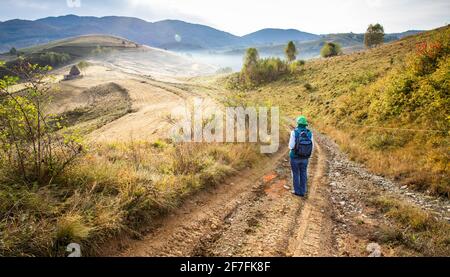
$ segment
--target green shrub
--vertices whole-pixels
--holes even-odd
[[[36,63],[42,66],[57,66],[62,65],[67,63],[71,60],[71,56],[70,55],[65,53],[49,52],[45,52],[36,57],[32,57],[31,59],[33,63]]]
[[[166,147],[167,145],[167,143],[163,141],[158,139],[157,141],[156,139],[156,141],[152,143],[152,146],[155,148],[161,149]]]
[[[321,56],[326,58],[336,56],[342,53],[341,48],[341,47],[339,44],[331,42],[326,42],[322,48],[321,51]]]
[[[450,86],[448,79],[450,72],[450,43],[448,38],[440,37],[430,42],[424,42],[418,45],[417,51],[409,56],[406,65],[388,75],[379,85],[373,93],[375,97],[370,110],[370,115],[377,120],[383,121],[387,118],[398,118],[422,125],[426,124],[428,128],[446,131],[450,129],[450,122],[447,117],[450,113],[450,97],[448,97],[448,93]]]
[[[305,64],[306,63],[302,60],[300,60],[292,62],[289,66],[289,70],[291,73],[295,73],[301,71],[301,70]]]
[[[82,60],[84,61],[80,61],[77,65],[80,70],[84,70],[85,69],[91,65],[89,62]]]
[[[59,133],[53,126],[58,125],[59,120],[50,116],[45,108],[51,99],[52,88],[47,80],[48,72],[51,68],[47,66],[42,67],[24,62],[18,67],[10,70],[16,75],[24,78],[6,76],[0,80],[0,164],[8,163],[8,167],[0,168],[0,176],[4,175],[7,180],[25,184],[32,184],[45,185],[64,170],[83,150],[80,137],[73,133]],[[27,83],[21,93],[11,93],[11,88],[20,81]]]

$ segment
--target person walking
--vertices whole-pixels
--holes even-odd
[[[291,132],[290,137],[289,144],[290,154],[290,163],[292,171],[293,183],[293,187],[292,194],[302,197],[306,196],[307,190],[307,171],[309,160],[311,156],[313,149],[313,135],[311,131],[307,128],[308,124],[307,120],[305,116],[301,116],[297,118],[297,127]]]

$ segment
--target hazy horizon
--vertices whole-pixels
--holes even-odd
[[[386,33],[395,33],[410,30],[428,30],[447,25],[450,17],[450,1],[444,0],[427,1],[411,0],[352,0],[332,1],[322,0],[313,2],[307,1],[278,0],[276,4],[271,1],[264,0],[258,1],[245,1],[233,0],[225,1],[177,0],[110,0],[106,5],[105,1],[95,0],[44,0],[40,1],[26,0],[3,0],[4,4],[11,8],[0,10],[0,21],[15,19],[35,20],[40,18],[72,14],[80,16],[124,16],[135,17],[151,22],[169,19],[178,20],[205,25],[240,36],[266,28],[294,29],[317,34],[359,32],[364,32],[368,24],[378,22],[384,25]]]

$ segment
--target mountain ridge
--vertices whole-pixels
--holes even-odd
[[[135,17],[115,16],[96,17],[92,16],[80,16],[69,14],[70,15],[48,17],[35,20],[12,19],[0,23],[0,52],[7,51],[13,47],[22,48],[45,43],[55,40],[84,35],[97,34],[102,34],[123,37],[141,44],[171,50],[213,49],[231,47],[244,47],[260,45],[272,45],[283,44],[291,40],[298,42],[303,42],[317,40],[324,36],[293,29],[265,28],[243,36],[239,36],[205,25],[172,19],[150,22]],[[399,35],[415,31],[409,31],[396,34]]]

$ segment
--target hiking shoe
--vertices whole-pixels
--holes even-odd
[[[304,197],[304,195],[298,194],[293,190],[292,189],[291,194],[292,194],[299,197]]]

